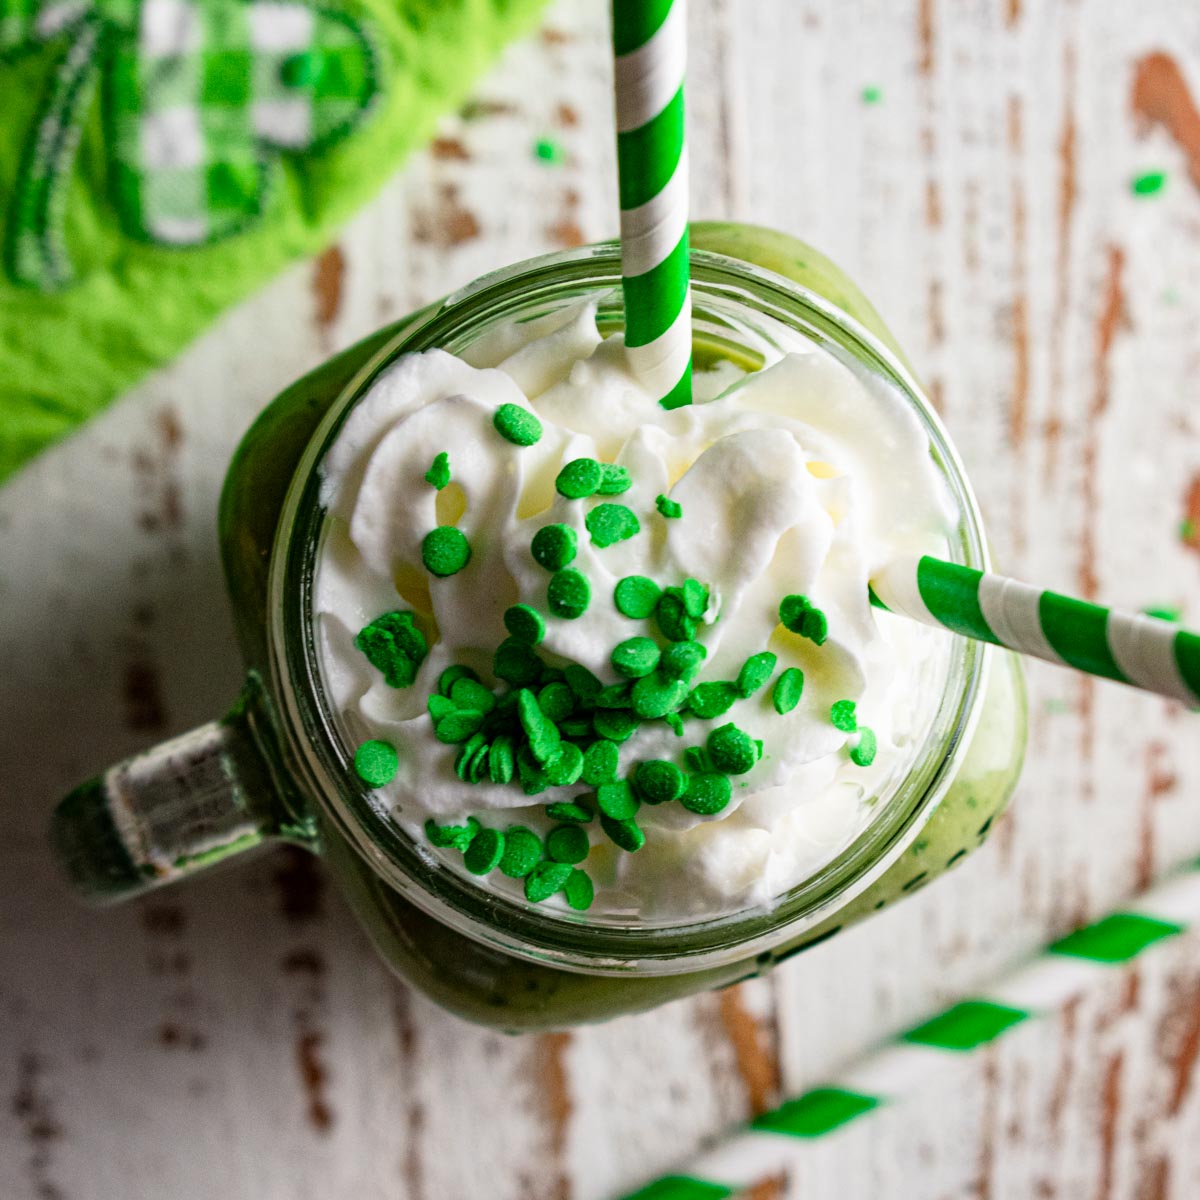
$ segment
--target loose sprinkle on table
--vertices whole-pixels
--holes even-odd
[[[392,781],[398,770],[398,755],[394,746],[384,740],[372,739],[362,743],[355,752],[353,763],[356,772],[362,781],[371,787],[381,787]]]
[[[442,451],[436,455],[429,470],[425,474],[424,478],[429,484],[439,491],[446,487],[450,481],[451,475],[448,452]]]
[[[504,403],[493,414],[493,426],[501,436],[514,445],[526,447],[536,444],[541,438],[543,431],[541,422],[531,411],[513,403]]]
[[[440,578],[452,576],[464,568],[470,560],[471,548],[465,535],[456,527],[447,525],[438,527],[426,534],[421,547],[422,561],[430,573]]]
[[[636,535],[640,530],[640,524],[635,513],[625,505],[614,503],[601,503],[589,511],[585,517],[585,524],[595,545],[600,548],[606,548]]]
[[[656,498],[655,503],[658,512],[666,519],[679,519],[682,515],[682,506],[677,502],[660,493]]]

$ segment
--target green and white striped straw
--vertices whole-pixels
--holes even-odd
[[[982,1052],[1006,1034],[1037,1019],[1055,1015],[1132,962],[1200,924],[1200,863],[1195,863],[1118,911],[1048,946],[1037,957],[973,997],[964,999],[884,1044],[825,1084],[793,1098],[734,1132],[678,1170],[626,1196],[622,1200],[721,1200],[742,1195],[767,1179],[801,1169],[816,1147],[835,1137],[854,1134],[877,1113],[903,1105],[966,1058]]]
[[[691,308],[688,235],[688,165],[684,123],[684,82],[686,58],[686,0],[613,0],[612,14],[623,287],[628,357],[632,370],[666,409],[691,404]]]
[[[974,639],[989,642],[1094,675],[1124,682],[1178,700],[1191,707],[1200,706],[1200,637],[1160,618],[1110,609],[1005,578],[927,556],[896,561],[872,579],[873,598],[884,608]]]

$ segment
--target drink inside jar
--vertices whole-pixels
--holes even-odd
[[[628,374],[620,337],[600,338],[594,302],[499,326],[457,358],[438,350],[397,359],[351,412],[322,466],[327,519],[313,591],[325,688],[348,749],[383,744],[384,770],[365,769],[375,804],[450,871],[486,870],[479,885],[601,923],[670,923],[768,907],[853,842],[917,760],[943,696],[951,639],[869,606],[869,575],[898,554],[946,555],[955,514],[920,423],[898,391],[857,364],[799,336],[738,334],[739,349],[710,347],[697,356],[696,405],[667,413]],[[504,844],[534,846],[516,827],[536,838],[533,865],[504,860]]]

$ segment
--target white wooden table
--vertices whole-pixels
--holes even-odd
[[[1200,850],[1200,724],[1164,702],[1033,665],[1031,758],[1011,814],[963,870],[752,985],[575,1033],[512,1040],[464,1025],[391,980],[314,863],[282,852],[118,911],[77,908],[56,876],[42,838],[51,803],[70,783],[119,756],[222,711],[240,677],[217,561],[214,508],[226,460],[256,411],[289,380],[368,331],[496,265],[613,232],[615,196],[604,0],[560,0],[537,37],[513,48],[430,150],[411,161],[323,257],[289,271],[74,439],[45,455],[0,492],[0,799],[8,831],[0,857],[0,1190],[3,1200],[384,1200],[598,1200],[659,1172],[724,1127],[821,1078],[861,1047],[917,1017]],[[1180,522],[1200,513],[1200,8],[1186,0],[692,0],[690,102],[694,213],[767,223],[812,240],[859,278],[918,365],[968,461],[1002,566],[1044,584],[1129,605],[1176,605],[1200,623],[1200,534],[1184,545]],[[805,1177],[764,1184],[756,1198],[1193,1197],[1200,1195],[1200,1099],[1192,1074],[1200,1044],[1200,938],[1145,980],[1096,996],[881,1120],[852,1153],[816,1150]],[[1153,169],[1169,173],[1160,195],[1134,197],[1130,179]],[[539,137],[563,148],[561,163],[535,157]]]

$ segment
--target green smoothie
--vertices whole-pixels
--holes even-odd
[[[745,955],[725,953],[718,964],[686,955],[649,973],[609,963],[600,971],[540,960],[536,948],[524,954],[512,952],[513,932],[492,939],[484,928],[469,935],[439,919],[389,885],[301,783],[293,791],[296,827],[314,829],[318,846],[386,961],[404,978],[453,1011],[469,1019],[513,1031],[559,1027],[649,1008],[674,998],[747,978],[925,885],[957,863],[984,840],[1012,790],[1020,768],[1025,740],[1025,705],[1019,668],[1013,656],[991,649],[984,694],[978,701],[969,746],[959,752],[957,770],[934,809],[888,868],[864,890],[847,889],[845,902],[826,906],[820,921],[803,923],[801,934],[782,929]],[[365,365],[437,309],[432,306],[351,348],[284,392],[265,411],[244,439],[229,473],[221,502],[221,546],[241,645],[249,667],[265,679],[271,678],[269,574],[286,493],[307,445],[330,408]],[[900,353],[871,305],[832,263],[799,241],[771,231],[730,224],[694,224],[692,246],[755,264],[812,290],[859,323],[896,355]],[[700,335],[696,343],[696,362],[706,366],[731,355],[718,337]]]

